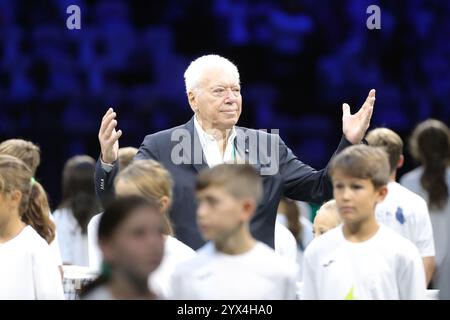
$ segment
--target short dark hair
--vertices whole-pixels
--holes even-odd
[[[363,145],[355,145],[345,149],[334,157],[330,166],[330,176],[332,177],[336,170],[342,171],[349,176],[361,179],[370,179],[374,186],[378,188],[388,183],[390,174],[390,168],[386,152],[380,148]]]
[[[252,166],[248,164],[221,164],[209,169],[203,170],[198,176],[196,184],[196,191],[200,191],[212,186],[224,187],[231,195],[238,199],[241,199],[245,197],[252,197],[257,203],[261,200],[263,189],[260,176]]]
[[[403,142],[401,138],[398,134],[391,130],[387,128],[378,128],[369,132],[366,137],[366,140],[370,146],[379,147],[383,148],[387,153],[389,158],[390,168],[391,173],[397,169],[397,165],[401,155],[403,151]]]
[[[106,239],[111,237],[115,231],[128,216],[132,212],[137,209],[144,207],[153,210],[158,213],[160,212],[160,208],[158,203],[156,201],[139,196],[133,196],[128,196],[118,197],[114,199],[110,202],[102,215],[99,223],[98,234],[98,240]]]

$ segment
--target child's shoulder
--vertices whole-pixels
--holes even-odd
[[[23,247],[32,252],[42,251],[46,251],[50,250],[50,246],[48,244],[32,227],[28,225],[22,231],[19,235],[17,241],[18,239],[18,245]]]
[[[380,225],[380,235],[379,239],[386,245],[383,246],[397,256],[406,256],[418,253],[417,247],[408,239],[400,235],[390,228],[386,226]]]
[[[200,267],[204,267],[208,262],[210,262],[214,255],[215,251],[214,246],[212,242],[208,242],[196,251],[193,251],[193,257],[179,264],[175,270],[176,274],[188,274]]]
[[[297,270],[297,266],[296,266],[295,262],[285,257],[278,254],[271,248],[265,244],[261,242],[257,242],[257,243],[254,249],[255,256],[259,257],[255,261],[255,262],[265,266],[264,270],[275,270],[275,272],[279,274],[283,273],[289,275],[296,274]]]
[[[407,205],[413,208],[418,205],[426,205],[426,203],[424,199],[420,196],[414,192],[399,183],[395,182],[393,182],[388,185],[389,193],[390,191],[394,197],[395,195],[395,199],[398,203],[400,201],[403,205]]]
[[[309,257],[313,255],[317,252],[321,252],[321,255],[325,251],[330,250],[334,250],[344,239],[342,232],[342,224],[328,231],[319,237],[315,238],[310,242],[305,251],[305,257]]]

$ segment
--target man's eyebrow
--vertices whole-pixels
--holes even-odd
[[[240,87],[240,84],[233,84],[229,85],[222,83],[218,83],[220,84],[214,84],[210,86],[210,88],[223,87]]]

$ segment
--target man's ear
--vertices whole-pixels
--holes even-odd
[[[378,188],[377,193],[378,191],[378,196],[377,203],[381,203],[385,198],[387,196],[388,190],[386,185],[383,186]]]
[[[402,167],[404,164],[404,158],[403,154],[401,154],[397,163],[397,164],[396,168],[398,169]]]
[[[195,112],[197,111],[197,106],[196,108],[197,101],[196,96],[193,91],[189,91],[188,94],[188,101],[192,110]]]

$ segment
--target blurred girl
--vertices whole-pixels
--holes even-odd
[[[159,265],[162,259],[164,247],[162,216],[159,212],[159,206],[156,202],[136,196],[130,197],[120,197],[116,200],[111,202],[109,206],[101,216],[98,229],[99,242],[106,266],[99,278],[86,288],[82,298],[88,300],[137,299],[153,299],[157,296],[148,289],[148,277]]]
[[[50,210],[46,193],[42,186],[37,181],[30,197],[30,204],[35,209],[28,215],[23,217],[25,223],[33,227],[37,233],[49,243],[62,275],[62,261],[57,234],[56,227],[53,221],[53,217]],[[33,180],[36,174],[36,171],[40,163],[40,148],[32,142],[21,139],[9,139],[0,143],[0,154],[5,154],[13,156],[23,161],[28,166],[31,171]]]
[[[173,229],[167,214],[170,208],[172,201],[172,191],[173,183],[169,172],[160,164],[153,160],[138,160],[130,164],[127,168],[120,172],[115,181],[115,191],[118,196],[133,195],[139,195],[158,202],[163,221],[163,228],[165,243],[164,257],[160,267],[154,272],[149,280],[151,286],[155,293],[162,297],[166,297],[170,296],[170,278],[175,268],[178,264],[195,256],[195,252],[189,247],[173,237]],[[90,262],[91,268],[99,268],[101,259],[101,254],[98,249],[98,243],[95,235],[98,229],[99,214],[93,218],[89,224],[89,240]]]
[[[36,183],[32,178],[32,172],[20,159],[7,155],[0,155],[0,280],[0,299],[64,299],[62,284],[56,261],[48,244],[31,226],[27,225],[25,221],[35,221],[33,217],[36,209],[31,198],[34,192],[39,192]]]
[[[95,194],[94,179],[95,160],[91,157],[86,155],[81,155],[70,158],[66,163],[63,171],[62,184],[62,201],[58,208],[54,213],[55,220],[59,233],[59,240],[63,263],[84,266],[89,266],[89,259],[87,233],[87,226],[92,216],[101,211],[100,204]]]
[[[441,266],[446,257],[446,252],[448,252],[450,223],[450,200],[449,196],[450,176],[450,129],[442,122],[430,119],[419,124],[414,130],[410,140],[410,150],[414,158],[420,162],[421,166],[404,175],[400,180],[401,184],[419,195],[426,200],[428,205],[434,238],[436,255],[435,256],[436,268],[433,280],[433,285],[438,280]]]

